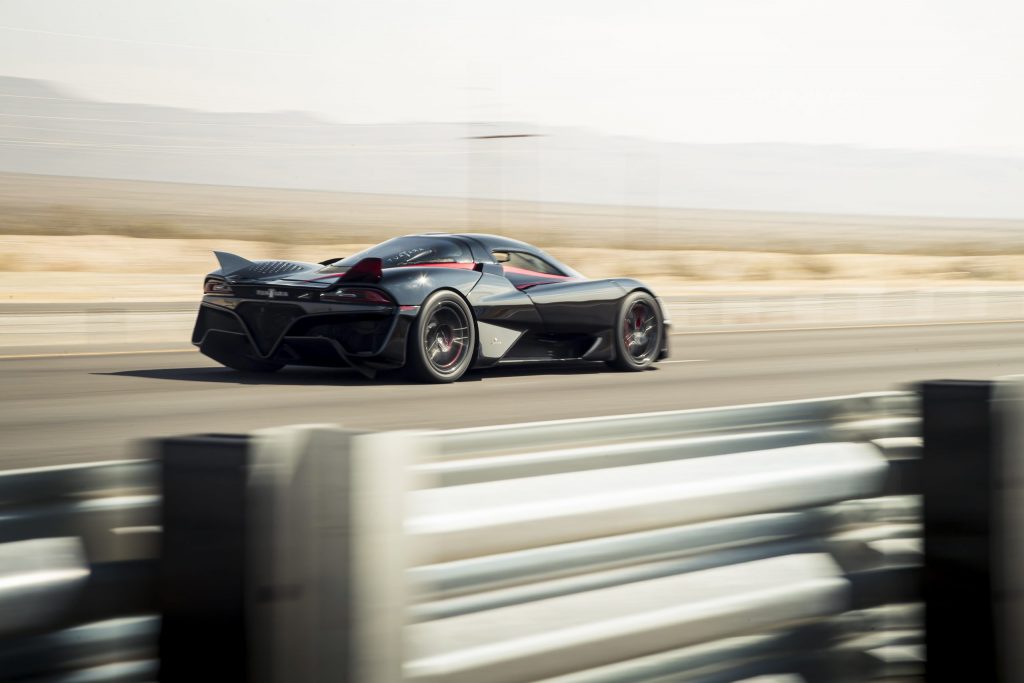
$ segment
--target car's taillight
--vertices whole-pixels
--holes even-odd
[[[207,279],[204,284],[204,294],[215,294],[229,296],[233,295],[233,291],[229,285],[223,281],[214,279]]]
[[[343,288],[321,294],[320,301],[344,303],[384,305],[391,305],[393,302],[383,293],[377,290],[361,288]]]

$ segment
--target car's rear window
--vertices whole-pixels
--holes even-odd
[[[469,263],[473,261],[472,255],[469,249],[456,240],[423,236],[411,236],[392,239],[336,262],[324,268],[319,272],[328,273],[342,272],[365,258],[382,258],[384,268],[425,264],[450,263]]]
[[[525,252],[521,252],[502,250],[495,250],[493,253],[495,260],[504,265],[506,269],[512,268],[542,274],[553,275],[564,278],[565,274],[553,265],[537,256]]]

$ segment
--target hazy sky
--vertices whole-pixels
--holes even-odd
[[[1019,0],[666,0],[662,1],[518,0],[514,2],[401,0],[174,0],[0,0],[0,74],[53,80],[91,98],[224,110],[307,110],[346,123],[429,121],[516,120],[543,124],[581,126],[604,132],[680,141],[714,143],[779,141],[911,148],[985,150],[1024,156],[1024,3]]]

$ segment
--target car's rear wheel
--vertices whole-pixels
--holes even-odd
[[[283,368],[284,364],[273,363],[241,356],[221,356],[215,359],[226,367],[243,372],[266,373],[273,373]]]
[[[463,299],[452,291],[439,291],[429,297],[423,305],[409,335],[407,359],[407,368],[414,378],[424,382],[439,383],[454,382],[464,374],[471,364],[476,344],[476,334],[471,311]]]
[[[638,371],[647,368],[657,359],[662,343],[664,327],[659,308],[653,297],[645,292],[639,291],[630,294],[623,301],[620,307],[618,319],[618,328],[615,335],[616,345],[616,357],[608,364],[617,369],[627,371]]]

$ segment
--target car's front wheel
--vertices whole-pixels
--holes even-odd
[[[664,327],[659,307],[653,297],[645,292],[639,291],[630,294],[623,301],[619,310],[619,326],[615,334],[616,344],[616,358],[608,363],[616,369],[628,371],[638,371],[649,367],[657,358],[662,345]]]
[[[471,364],[476,344],[476,333],[472,314],[466,302],[454,292],[442,290],[430,296],[423,305],[409,335],[407,359],[407,368],[414,378],[424,382],[439,383],[454,382],[464,374]]]

